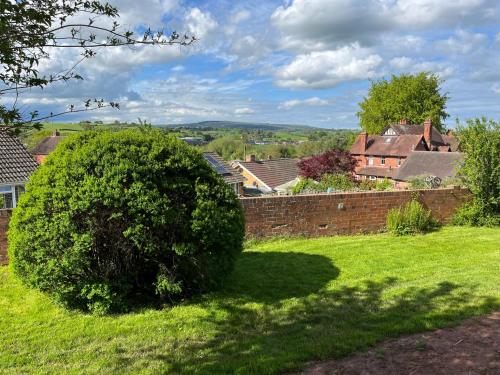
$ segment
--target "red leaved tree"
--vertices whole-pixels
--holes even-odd
[[[348,151],[337,149],[333,149],[321,154],[302,160],[298,163],[299,173],[303,178],[310,178],[319,181],[324,174],[345,174],[353,172],[357,162],[353,156]]]

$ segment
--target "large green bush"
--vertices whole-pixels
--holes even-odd
[[[413,199],[403,207],[391,209],[387,216],[386,225],[389,232],[396,235],[405,235],[423,233],[427,232],[436,226],[437,222],[432,217],[430,210],[426,210],[418,201]]]
[[[482,118],[469,120],[466,126],[458,126],[458,135],[461,150],[465,155],[464,163],[458,171],[464,185],[473,193],[473,201],[468,203],[458,210],[453,223],[460,225],[487,226],[495,226],[500,225],[500,123]]]
[[[241,207],[233,192],[211,168],[198,151],[172,136],[151,129],[116,132],[84,132],[63,142],[31,178],[26,190],[13,214],[9,234],[9,254],[14,272],[27,284],[50,294],[57,300],[70,307],[99,312],[126,310],[132,303],[145,300],[174,301],[219,285],[231,270],[235,259],[242,249],[244,227]]]

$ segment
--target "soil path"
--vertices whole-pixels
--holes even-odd
[[[456,327],[408,336],[382,343],[366,353],[357,354],[338,361],[328,361],[314,364],[299,374],[306,375],[402,375],[500,375],[500,311],[489,316],[471,319]]]

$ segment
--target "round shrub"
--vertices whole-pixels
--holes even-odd
[[[139,301],[152,300],[171,302],[218,286],[232,269],[236,257],[242,250],[244,223],[241,207],[234,193],[212,169],[197,150],[181,141],[158,130],[149,129],[114,132],[83,132],[62,142],[33,175],[12,216],[9,233],[9,254],[14,272],[27,284],[48,293],[66,306],[101,313],[124,310]]]

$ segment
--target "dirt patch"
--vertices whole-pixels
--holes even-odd
[[[426,333],[408,336],[382,343],[366,353],[359,354],[337,361],[332,361],[316,363],[299,374],[308,375],[398,375],[402,374],[421,375],[435,374],[440,375],[500,375],[500,311],[487,317],[470,319],[463,324],[454,328],[444,329]]]

